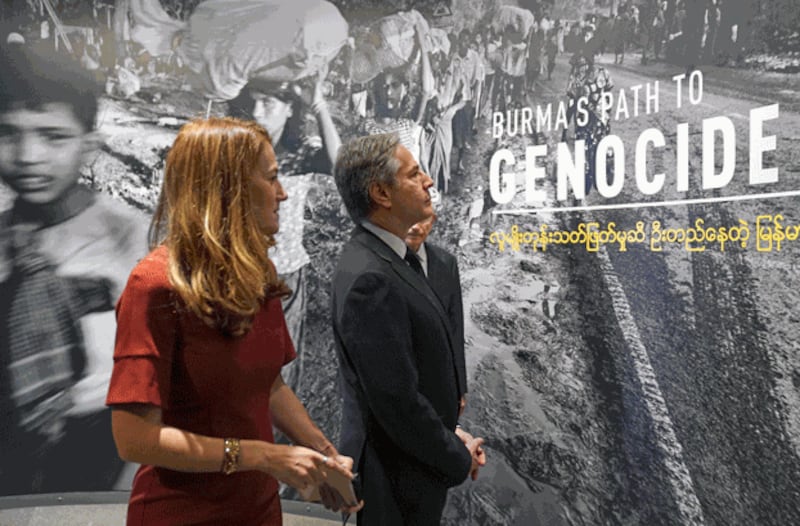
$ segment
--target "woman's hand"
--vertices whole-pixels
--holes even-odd
[[[260,464],[260,469],[270,474],[280,481],[299,490],[305,489],[311,485],[322,485],[325,481],[326,475],[322,469],[323,464],[333,469],[335,463],[325,456],[311,449],[300,446],[290,446],[265,443],[266,447],[265,457]],[[340,469],[352,479],[352,473],[342,467]]]
[[[349,457],[338,455],[332,458],[305,447],[268,444],[268,456],[265,460],[264,470],[279,480],[299,490],[305,490],[311,485],[320,486],[320,495],[325,507],[333,511],[340,511],[348,513],[354,513],[361,509],[363,502],[354,505],[344,500],[337,490],[327,484],[328,471],[337,471],[351,481],[353,477],[351,469],[353,465],[353,459]]]
[[[350,514],[358,512],[364,505],[363,500],[357,503],[347,502],[344,498],[338,491],[328,484],[326,482],[320,486],[320,495],[323,503],[327,509],[344,513]],[[353,458],[337,454],[327,465],[333,464],[340,468],[344,468],[345,472],[352,472]]]
[[[328,477],[350,481],[354,478],[352,471],[353,459],[339,454],[335,447],[312,421],[302,404],[291,389],[284,382],[278,374],[271,390],[270,407],[274,425],[295,443],[311,447],[283,446],[259,442],[254,454],[256,461],[254,469],[260,469],[271,474],[280,480],[300,490],[308,489],[310,484],[318,485],[323,502],[327,508],[347,512],[357,511],[361,505],[351,506],[352,502],[345,503],[341,495],[327,483]]]

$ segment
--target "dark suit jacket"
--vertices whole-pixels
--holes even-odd
[[[376,236],[359,225],[343,250],[333,280],[332,303],[333,326],[340,368],[343,399],[343,416],[340,452],[354,458],[366,507],[359,513],[358,524],[372,526],[439,525],[447,489],[466,480],[471,466],[471,455],[454,432],[457,417],[459,394],[455,355],[447,313],[429,283]]]
[[[459,398],[467,392],[467,380],[465,360],[464,316],[462,294],[459,272],[456,257],[444,249],[433,244],[425,242],[425,246],[428,262],[428,279],[431,286],[439,298],[448,316],[452,333],[452,338],[458,382]]]

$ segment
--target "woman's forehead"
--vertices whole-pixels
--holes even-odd
[[[258,91],[254,91],[250,93],[254,100],[264,102],[262,103],[281,104],[289,104],[274,93],[269,93]]]
[[[262,147],[262,151],[259,158],[259,164],[261,164],[263,168],[266,172],[277,170],[278,166],[276,156],[274,150],[272,146],[269,142],[265,142]]]

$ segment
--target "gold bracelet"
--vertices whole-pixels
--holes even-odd
[[[234,473],[239,469],[240,441],[236,438],[224,438],[224,453],[221,472],[227,475]]]

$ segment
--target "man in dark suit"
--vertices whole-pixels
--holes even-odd
[[[447,311],[427,279],[416,256],[403,241],[410,227],[433,214],[428,188],[434,184],[394,134],[382,134],[355,139],[340,149],[334,173],[337,187],[347,209],[357,226],[342,253],[333,280],[332,303],[333,327],[340,367],[343,404],[341,452],[354,457],[365,505],[357,517],[359,526],[439,525],[448,487],[458,485],[479,468],[481,437],[464,443],[455,432],[461,391],[455,345]]]
[[[409,248],[414,251],[431,286],[444,307],[450,321],[451,335],[454,346],[454,354],[459,386],[459,417],[463,412],[466,406],[467,379],[466,372],[463,303],[458,266],[455,256],[444,249],[426,240],[437,218],[436,213],[413,226],[407,231],[405,241]],[[464,443],[468,444],[474,437],[458,425],[455,432]],[[485,453],[482,448],[478,448],[478,466],[486,465]],[[471,471],[471,479],[476,480],[478,469]]]

